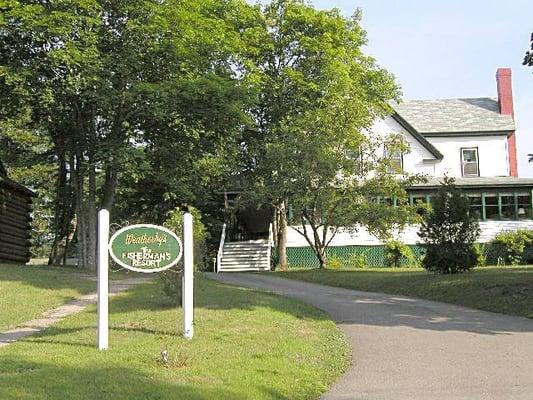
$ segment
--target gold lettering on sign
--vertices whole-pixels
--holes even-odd
[[[156,233],[155,235],[151,235],[143,234],[141,235],[127,234],[125,240],[125,244],[158,244],[160,247],[163,243],[167,243],[168,237],[167,235]]]
[[[132,267],[145,267],[156,268],[160,266],[161,262],[166,261],[170,261],[172,255],[168,252],[154,252],[150,249],[146,247],[142,247],[140,252],[122,252],[122,259],[129,259]]]

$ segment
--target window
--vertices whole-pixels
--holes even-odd
[[[532,217],[531,196],[532,195],[520,194],[519,194],[517,198],[518,202],[518,206],[517,215],[518,219],[528,219]]]
[[[386,147],[385,149],[385,158],[388,158],[389,162],[387,166],[387,173],[399,173],[403,172],[403,156],[402,152],[397,150],[393,151],[389,151]]]
[[[416,212],[420,215],[424,215],[428,212],[429,208],[429,204],[427,201],[427,196],[422,194],[414,194],[410,196],[410,203],[415,206],[416,206]]]
[[[481,195],[474,195],[476,194],[468,196],[468,198],[470,202],[470,211],[472,214],[474,216],[478,219],[482,219],[483,213],[483,206],[482,202]]]
[[[498,195],[494,195],[490,194],[492,195],[486,195],[485,200],[485,207],[486,219],[499,219],[500,217],[499,212],[498,199]]]
[[[501,202],[501,218],[506,219],[515,219],[515,199],[513,194],[500,194]]]
[[[462,174],[463,176],[468,177],[479,176],[478,148],[461,148],[461,152]]]

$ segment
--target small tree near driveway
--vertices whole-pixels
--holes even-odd
[[[475,216],[470,211],[470,205],[469,201],[456,186],[452,178],[445,177],[437,194],[432,200],[432,211],[425,215],[418,235],[427,243],[427,252],[422,264],[426,270],[444,274],[453,274],[469,270],[477,265],[477,253],[474,245],[480,234],[479,225]]]

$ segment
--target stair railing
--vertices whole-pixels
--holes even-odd
[[[269,228],[268,246],[267,257],[268,262],[268,266],[271,267],[271,257],[272,249],[274,245],[273,229],[273,225],[274,224],[270,223]]]
[[[222,259],[224,243],[225,243],[226,233],[226,223],[224,223],[222,227],[222,231],[220,241],[219,247],[217,255],[216,271],[217,273],[220,271]]]

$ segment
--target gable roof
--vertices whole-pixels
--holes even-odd
[[[498,101],[494,98],[485,97],[481,98],[446,99],[428,100],[407,100],[401,103],[390,104],[394,110],[419,133],[425,136],[435,136],[449,134],[506,134],[515,130],[515,125],[511,116],[500,115]]]
[[[426,150],[438,160],[443,160],[443,155],[438,151],[436,147],[431,144],[427,139],[413,128],[411,124],[410,124],[400,115],[396,111],[392,115],[393,119],[416,139]]]

